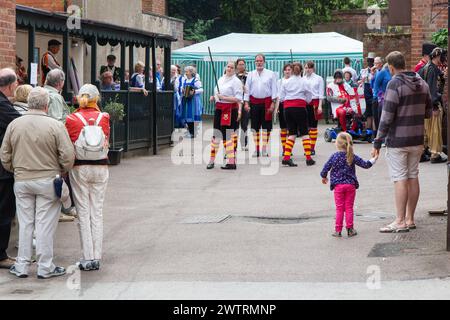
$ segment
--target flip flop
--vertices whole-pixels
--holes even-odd
[[[392,224],[385,226],[387,227],[380,228],[380,232],[383,233],[400,233],[409,232],[410,229],[407,227],[398,227],[396,224],[392,223]]]

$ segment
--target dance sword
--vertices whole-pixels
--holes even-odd
[[[208,49],[211,62],[213,72],[217,88],[218,92],[219,95],[220,93],[220,88],[219,90],[218,80],[214,65],[212,56],[211,51],[209,46]]]

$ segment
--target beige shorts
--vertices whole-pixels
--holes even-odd
[[[386,157],[390,173],[391,179],[394,182],[410,179],[418,178],[419,172],[419,166],[421,155],[424,149],[423,145],[419,146],[416,146],[400,148],[387,148],[386,153]]]

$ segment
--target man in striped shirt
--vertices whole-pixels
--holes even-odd
[[[393,77],[387,86],[383,110],[377,135],[374,144],[373,156],[379,155],[383,139],[385,139],[387,148],[386,156],[390,172],[391,178],[394,183],[397,218],[393,223],[379,230],[383,233],[389,233],[406,232],[415,228],[414,215],[419,197],[420,190],[418,176],[419,171],[418,166],[423,149],[424,137],[424,118],[431,118],[432,108],[432,102],[429,87],[416,73],[406,71],[406,64],[404,56],[399,51],[394,51],[387,56],[389,70]]]

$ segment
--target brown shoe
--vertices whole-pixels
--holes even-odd
[[[0,261],[0,269],[10,269],[15,263],[15,259],[9,257],[5,259]]]

